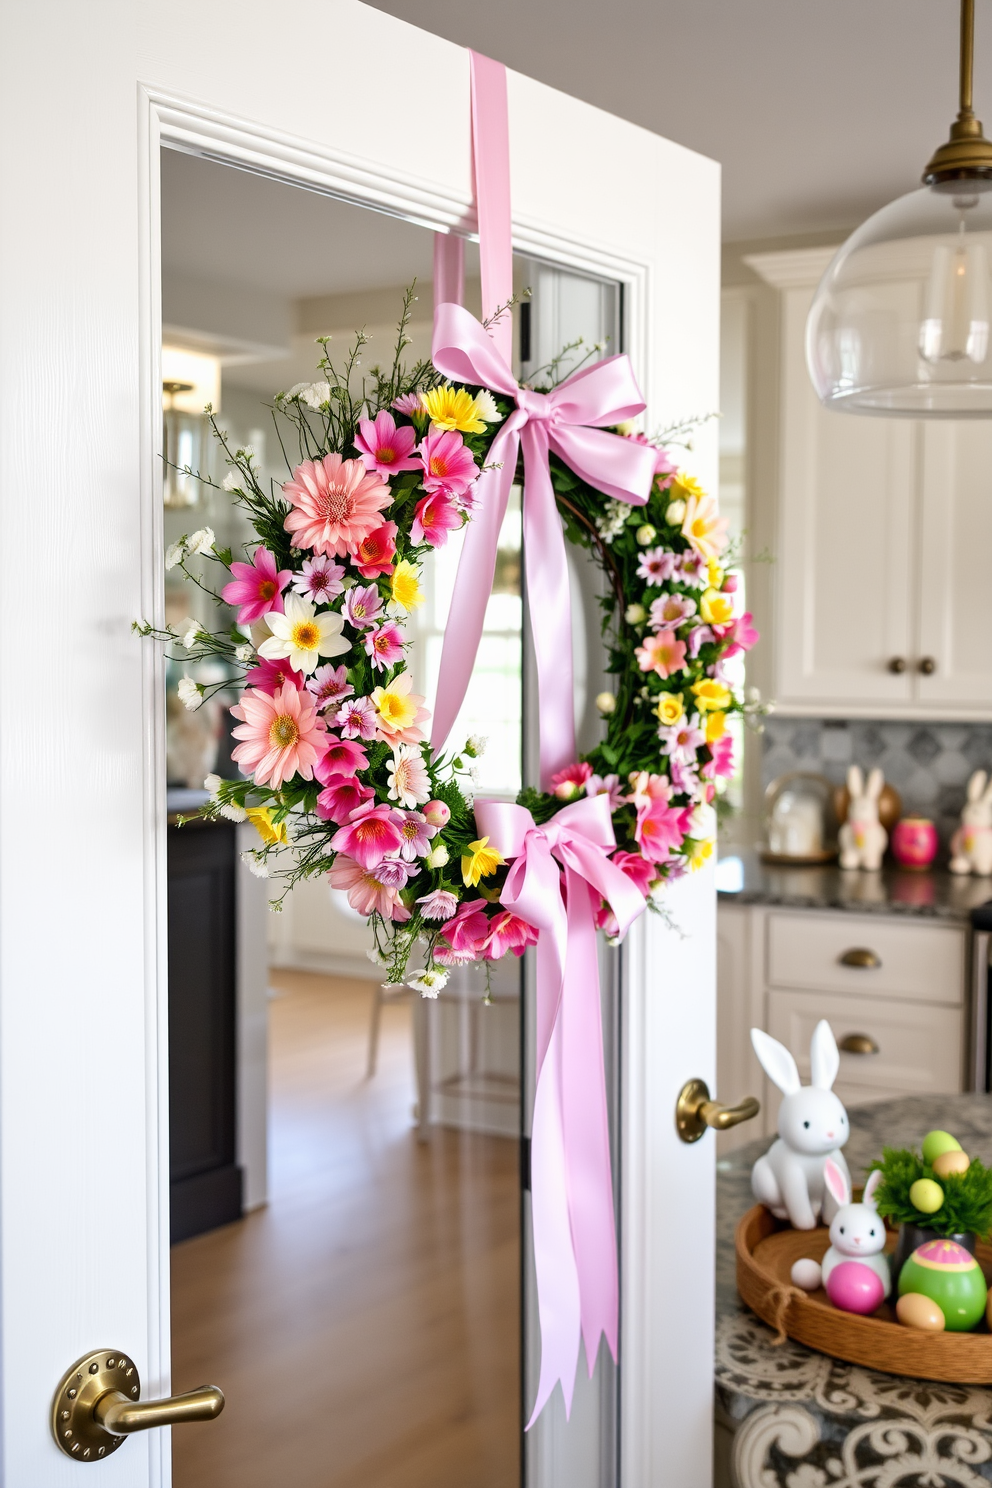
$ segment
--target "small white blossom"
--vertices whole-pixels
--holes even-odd
[[[215,535],[211,527],[205,527],[193,533],[188,540],[188,551],[192,554],[199,554],[208,553],[213,549],[215,542]]]
[[[187,549],[187,538],[184,536],[168,547],[165,557],[165,566],[167,570],[170,570],[179,564],[184,557]]]
[[[321,407],[329,402],[331,393],[329,382],[322,381],[305,386],[300,393],[302,400],[314,411],[319,411]]]
[[[210,795],[215,797],[223,783],[222,778],[214,772],[206,776],[203,783],[203,787]]]
[[[387,960],[377,948],[371,948],[366,951],[367,958],[375,965],[381,966],[387,964]]]
[[[715,812],[712,806],[706,803],[701,803],[694,808],[688,823],[687,834],[690,838],[699,841],[709,840],[716,837],[717,821]]]
[[[186,674],[180,680],[177,687],[178,696],[188,711],[194,711],[199,707],[202,696],[202,687]]]
[[[499,411],[490,390],[485,389],[476,394],[475,404],[477,417],[487,423],[497,422],[500,417]]]
[[[278,395],[280,400],[287,401],[298,399],[310,385],[308,382],[301,382],[296,384],[286,392]]]
[[[625,621],[630,625],[641,625],[647,620],[647,612],[642,604],[634,602],[628,605],[625,611]]]
[[[424,860],[429,868],[437,868],[445,866],[449,861],[449,855],[445,846],[440,844],[425,856]]]
[[[236,450],[237,455],[243,458],[246,462],[250,464],[252,460],[257,458],[257,452],[254,446],[248,444]]]
[[[187,617],[181,624],[179,628],[179,636],[182,646],[189,651],[193,649],[200,630],[200,622],[192,617]]]
[[[686,502],[682,499],[676,499],[669,504],[666,510],[665,516],[668,523],[675,525],[680,525],[684,521],[686,510]]]
[[[253,851],[246,851],[241,854],[241,859],[245,864],[253,875],[259,878],[268,878],[269,874],[267,865],[263,858],[259,858]]]
[[[595,703],[598,710],[604,717],[613,714],[616,708],[616,700],[615,695],[605,690],[596,696]]]
[[[228,492],[233,492],[239,488],[239,481],[240,477],[236,471],[232,470],[225,477],[222,483],[222,489]]]
[[[471,735],[467,741],[466,751],[472,757],[480,757],[485,753],[488,743],[488,737],[480,735]]]
[[[235,823],[240,823],[247,820],[247,813],[245,809],[232,801],[221,803],[218,808],[219,814]]]
[[[610,544],[619,535],[631,513],[631,509],[628,504],[611,498],[607,503],[603,511],[596,519],[595,524],[598,531],[606,544]]]
[[[235,653],[236,659],[241,662],[246,662],[252,659],[254,652],[254,647],[248,643],[243,643],[236,648]]]
[[[407,980],[407,986],[421,993],[424,998],[435,998],[448,980],[448,973],[435,969],[421,969],[413,973]]]
[[[474,785],[478,786],[480,778],[480,772],[478,767],[474,764],[469,767],[468,772],[469,777]]]

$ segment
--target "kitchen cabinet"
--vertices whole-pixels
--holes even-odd
[[[751,255],[745,262],[779,291],[779,360],[777,375],[778,457],[775,490],[756,492],[756,500],[774,501],[772,615],[758,618],[773,653],[771,691],[781,712],[822,716],[992,718],[992,649],[986,644],[992,622],[992,425],[984,421],[932,421],[874,418],[826,411],[816,398],[805,367],[805,322],[815,289],[833,249]]]

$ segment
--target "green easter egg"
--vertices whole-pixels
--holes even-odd
[[[928,1215],[936,1213],[942,1206],[944,1201],[944,1192],[938,1183],[930,1179],[918,1179],[911,1186],[909,1192],[910,1201],[920,1212]]]
[[[973,1256],[955,1241],[939,1239],[927,1242],[916,1249],[904,1265],[899,1275],[898,1290],[900,1297],[913,1292],[928,1297],[940,1307],[946,1320],[946,1329],[954,1331],[967,1331],[974,1327],[984,1313],[988,1292],[981,1268]]]
[[[933,1130],[927,1134],[922,1143],[922,1155],[925,1162],[932,1165],[935,1159],[946,1151],[961,1150],[960,1143],[950,1133],[940,1130]]]

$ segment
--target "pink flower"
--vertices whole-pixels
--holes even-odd
[[[305,781],[313,778],[326,727],[309,695],[288,683],[271,695],[259,689],[248,689],[238,705],[231,708],[232,715],[244,721],[232,732],[241,741],[231,754],[246,774],[252,774],[257,784],[270,784],[275,790],[298,773]]]
[[[615,914],[610,905],[605,901],[601,901],[599,908],[595,912],[594,922],[597,928],[605,931],[608,937],[619,938],[619,924]]]
[[[337,778],[319,794],[317,801],[317,815],[323,819],[332,821],[339,825],[346,823],[352,811],[357,809],[374,796],[373,790],[361,784],[355,776]]]
[[[446,545],[448,532],[460,528],[462,524],[462,517],[454,505],[440,493],[423,498],[416,506],[414,519],[411,526],[411,540],[414,545],[425,543],[434,548]]]
[[[724,576],[722,587],[723,591],[729,593],[736,593],[739,585],[738,575],[733,573],[729,573]]]
[[[353,556],[355,564],[364,578],[371,579],[391,572],[393,559],[395,555],[395,539],[398,526],[393,522],[387,522],[377,528],[366,536],[358,545]]]
[[[399,822],[400,832],[403,840],[399,855],[405,860],[411,862],[425,856],[430,849],[430,841],[436,834],[438,829],[428,824],[422,813],[415,811],[395,812]]]
[[[437,944],[434,950],[433,957],[435,965],[448,966],[462,966],[480,959],[473,950],[456,951],[444,944]]]
[[[624,801],[624,797],[618,774],[612,774],[602,777],[594,774],[590,776],[585,785],[586,795],[591,796],[602,794],[608,795],[611,812],[616,811]]]
[[[293,587],[296,592],[312,600],[315,604],[328,602],[342,592],[343,588],[342,580],[345,574],[344,567],[334,563],[325,555],[318,555],[303,562],[300,573],[293,578]]]
[[[428,493],[455,496],[465,493],[480,474],[470,450],[465,445],[461,434],[454,430],[438,430],[432,426],[417,451],[421,458],[425,472],[423,486]]]
[[[397,814],[394,809],[385,804],[376,805],[365,803],[350,814],[348,821],[331,838],[330,847],[334,852],[348,855],[365,868],[375,868],[387,854],[394,853],[402,846],[402,836],[394,818]]]
[[[277,571],[275,557],[262,545],[255,549],[251,563],[234,562],[230,567],[235,579],[223,587],[222,597],[227,604],[240,607],[237,618],[240,625],[251,625],[270,611],[283,612],[282,592],[293,577],[292,571]]]
[[[710,643],[715,639],[713,630],[708,625],[699,625],[689,632],[689,654],[694,659],[698,658],[699,652],[702,646]]]
[[[396,625],[390,622],[366,634],[364,642],[365,649],[371,658],[374,669],[390,668],[403,657],[403,635]]]
[[[670,807],[656,801],[638,810],[634,836],[644,857],[655,863],[666,861],[672,851],[679,846],[685,834],[685,825],[690,814],[687,809]]]
[[[639,810],[650,801],[659,801],[666,803],[670,800],[671,794],[670,782],[667,776],[642,771],[632,773],[630,780],[632,792],[628,799]]]
[[[353,627],[357,629],[367,628],[374,625],[382,612],[382,602],[377,586],[372,584],[365,587],[357,586],[348,590],[342,608],[342,612]]]
[[[729,733],[725,733],[722,737],[709,746],[716,775],[729,778],[734,774],[734,751],[733,740]]]
[[[411,416],[416,413],[423,414],[424,410],[419,391],[414,391],[402,395],[395,399],[392,405],[393,409],[406,416]]]
[[[429,823],[441,829],[446,826],[451,817],[450,809],[444,801],[433,799],[424,804],[423,811],[425,816]]]
[[[672,784],[676,793],[688,796],[694,800],[698,795],[700,790],[700,784],[695,764],[686,762],[676,756],[670,760],[670,769]]]
[[[376,913],[399,922],[409,919],[411,914],[397,899],[397,891],[381,883],[374,873],[348,856],[340,855],[332,866],[328,875],[332,887],[346,891],[350,905],[360,914],[366,916]]]
[[[442,920],[450,918],[456,910],[458,901],[453,893],[443,890],[434,890],[415,901],[422,906],[421,914],[425,920]]]
[[[285,519],[284,528],[293,535],[294,546],[330,555],[343,556],[352,551],[381,523],[379,513],[391,503],[389,489],[379,477],[366,471],[360,460],[343,460],[338,453],[330,453],[317,462],[306,460],[297,467],[291,480],[283,486],[283,492],[293,507]]]
[[[636,574],[651,585],[660,585],[673,577],[677,567],[677,555],[661,546],[642,552]]]
[[[380,410],[374,421],[364,418],[359,421],[359,433],[355,438],[355,444],[360,452],[360,457],[366,469],[386,478],[396,472],[418,469],[418,462],[410,456],[418,435],[412,426],[397,426],[391,414]]]
[[[334,719],[334,724],[346,739],[360,738],[366,740],[376,739],[378,728],[377,712],[368,697],[348,699],[339,709]]]
[[[245,678],[246,686],[256,688],[271,695],[280,688],[288,684],[299,689],[303,684],[303,674],[291,668],[285,658],[271,660],[259,657],[255,667],[248,671]]]
[[[690,549],[682,554],[675,567],[675,574],[681,582],[685,583],[691,587],[699,588],[706,587],[708,583],[708,560],[692,549]]]
[[[553,775],[551,780],[552,792],[559,800],[571,800],[580,795],[593,775],[592,766],[587,762],[576,762]]]
[[[414,870],[411,866],[400,858],[385,858],[372,870],[377,880],[386,887],[398,890],[404,888]]]
[[[679,593],[664,593],[652,602],[650,609],[650,623],[653,630],[670,629],[678,626],[695,614],[697,608],[696,601],[687,595]]]
[[[651,883],[657,876],[656,867],[641,854],[619,850],[612,854],[611,861],[618,867],[634,882],[646,899]]]
[[[539,933],[530,924],[506,910],[499,910],[489,922],[489,932],[482,943],[482,951],[486,960],[499,960],[509,950],[519,957],[527,947],[537,943]]]
[[[313,772],[321,784],[329,785],[339,777],[348,777],[367,767],[368,759],[365,750],[358,744],[353,741],[339,739],[336,735],[329,733],[326,739],[326,747]]]
[[[485,912],[486,901],[480,898],[461,903],[454,917],[441,926],[441,934],[455,952],[468,953],[467,959],[479,959],[489,932],[489,922]]]
[[[307,689],[314,697],[320,710],[324,712],[330,705],[338,703],[353,692],[353,688],[347,679],[347,671],[344,665],[336,667],[329,663],[318,668],[306,682]],[[263,665],[274,666],[278,664],[267,662]]]
[[[662,630],[658,634],[645,637],[644,643],[634,651],[642,671],[654,671],[664,679],[685,668],[686,644],[678,639],[672,630]]]
[[[424,803],[430,795],[431,786],[420,746],[401,742],[394,745],[392,760],[387,763],[387,773],[389,780],[387,795],[405,808],[412,809]],[[437,825],[431,821],[431,837],[436,833]]]
[[[684,714],[675,725],[659,727],[658,735],[671,758],[686,763],[691,763],[695,761],[698,749],[706,742],[705,733],[699,726],[699,716],[694,714],[690,717]]]
[[[731,643],[724,655],[728,658],[751,649],[761,637],[753,624],[753,617],[750,612],[746,612],[735,620],[728,634],[728,638]]]

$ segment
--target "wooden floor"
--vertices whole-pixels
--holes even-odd
[[[299,973],[273,973],[280,995],[271,1004],[271,1203],[241,1222],[174,1247],[172,1268],[174,1389],[215,1382],[225,1390],[227,1407],[217,1422],[174,1430],[175,1488],[512,1488],[519,1483],[518,1230],[519,1187],[516,1144],[504,1139],[434,1129],[429,1144],[418,1144],[411,1123],[413,1088],[408,1007],[386,1007],[377,1077],[363,1080],[371,984]]]

